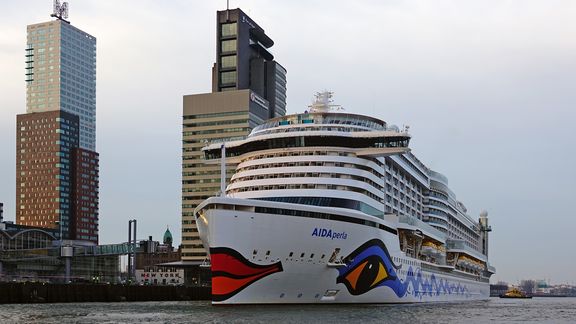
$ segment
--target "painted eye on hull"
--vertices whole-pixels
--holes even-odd
[[[211,257],[212,285],[212,301],[223,301],[233,296],[253,283],[265,277],[275,273],[284,271],[280,262],[264,265],[256,264],[251,262],[242,256],[242,254],[232,249],[225,247],[216,247],[210,249]]]
[[[371,255],[357,263],[357,265],[337,278],[337,283],[342,283],[346,285],[350,293],[354,295],[360,295],[370,290],[389,278],[390,277],[387,271],[384,263],[380,256],[376,255]]]

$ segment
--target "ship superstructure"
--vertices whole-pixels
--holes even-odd
[[[446,177],[428,168],[409,151],[408,126],[402,129],[375,118],[345,112],[331,101],[331,92],[318,93],[314,102],[305,113],[274,118],[259,126],[244,140],[211,144],[203,149],[207,162],[236,165],[236,172],[220,197],[209,198],[195,210],[201,238],[210,251],[214,303],[298,303],[361,302],[370,303],[444,301],[488,298],[490,276],[495,271],[487,260],[489,227],[486,212],[477,222],[469,216],[465,207],[450,189]]]

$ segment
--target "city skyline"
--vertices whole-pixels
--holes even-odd
[[[568,204],[573,193],[575,154],[570,150],[576,135],[568,121],[575,119],[572,109],[576,100],[572,88],[576,72],[574,61],[576,24],[570,19],[576,12],[575,5],[567,1],[542,3],[534,1],[457,3],[452,1],[427,2],[364,2],[353,7],[335,2],[328,7],[319,2],[266,5],[260,1],[231,2],[231,8],[240,7],[264,27],[277,44],[273,49],[290,73],[287,113],[305,111],[313,93],[326,88],[335,91],[335,100],[350,112],[372,115],[398,125],[409,124],[413,138],[411,148],[427,165],[445,174],[473,217],[487,208],[492,225],[490,262],[498,269],[493,279],[513,282],[522,278],[548,278],[555,282],[575,282],[568,269],[575,267],[574,252],[562,253],[557,251],[576,224]],[[70,21],[98,37],[98,141],[101,163],[101,242],[107,243],[125,239],[127,219],[138,218],[140,232],[158,236],[167,224],[176,234],[180,228],[181,95],[209,91],[214,42],[214,11],[223,9],[224,3],[209,4],[174,2],[170,8],[150,2],[112,4],[88,1],[70,3]],[[7,5],[7,18],[2,22],[1,71],[0,149],[3,157],[0,162],[0,201],[4,203],[4,220],[14,220],[15,117],[25,106],[23,45],[26,24],[48,20],[51,1],[31,1],[26,12],[16,3]],[[204,33],[185,33],[201,27]],[[359,59],[358,53],[374,53]]]

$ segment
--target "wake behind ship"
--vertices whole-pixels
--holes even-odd
[[[214,304],[271,303],[400,303],[488,299],[489,295],[489,277],[496,271],[488,262],[488,233],[491,229],[484,211],[477,222],[469,216],[465,207],[449,188],[447,177],[429,169],[410,152],[408,146],[410,138],[407,127],[401,130],[376,118],[343,112],[331,103],[331,92],[318,93],[316,100],[305,113],[275,118],[258,127],[244,140],[211,144],[203,149],[207,163],[220,163],[225,177],[225,164],[235,164],[236,171],[227,187],[222,186],[222,196],[207,199],[194,210],[199,233],[205,247],[209,248],[209,260],[212,273],[212,295]]]

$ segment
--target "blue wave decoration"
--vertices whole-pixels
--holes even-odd
[[[401,298],[408,294],[421,298],[425,296],[438,296],[442,294],[453,295],[451,294],[461,295],[467,297],[471,297],[467,287],[459,283],[451,283],[446,279],[437,279],[435,275],[431,274],[429,278],[423,279],[422,271],[418,270],[416,274],[411,265],[407,271],[407,275],[404,281],[397,278],[396,280],[384,283],[383,286],[387,286],[393,289],[396,295]]]
[[[400,279],[397,273],[401,267],[393,263],[387,248],[381,240],[373,239],[363,244],[349,255],[345,258],[347,266],[338,269],[339,275],[337,279],[337,283],[343,283],[352,295],[360,295],[378,287],[386,286],[392,289],[399,298],[401,298],[407,295],[412,295],[421,299],[426,296],[452,295],[454,294],[466,297],[470,297],[471,295],[467,287],[459,283],[452,283],[446,279],[438,279],[433,273],[428,277],[423,276],[421,269],[414,269],[411,265],[406,272],[406,276],[404,280]]]

